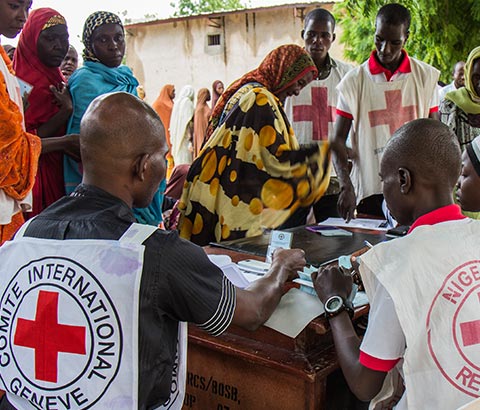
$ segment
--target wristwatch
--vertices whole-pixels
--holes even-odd
[[[344,300],[341,296],[335,295],[327,299],[324,306],[325,314],[328,319],[332,318],[336,316],[345,310],[349,315],[352,319],[354,314],[353,304],[348,300]]]

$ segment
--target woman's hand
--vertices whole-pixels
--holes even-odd
[[[58,106],[60,110],[71,113],[73,110],[73,105],[71,96],[68,88],[65,83],[60,83],[58,86],[50,85],[50,89],[54,97],[54,103]]]

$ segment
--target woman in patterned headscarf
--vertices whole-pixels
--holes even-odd
[[[284,228],[301,224],[311,205],[322,196],[329,182],[329,153],[328,144],[310,146],[301,149],[283,110],[283,102],[287,96],[296,94],[317,75],[315,64],[304,49],[296,45],[286,45],[277,48],[267,55],[258,68],[248,73],[234,83],[223,93],[214,109],[209,128],[210,138],[190,168],[179,207],[182,212],[179,235],[203,246],[211,241],[222,241],[258,235],[266,228]]]
[[[137,96],[137,87],[139,83],[130,69],[121,63],[125,53],[124,27],[120,19],[114,12],[98,11],[89,16],[84,25],[82,41],[84,45],[83,58],[84,62],[82,67],[76,70],[69,79],[69,87],[73,102],[73,113],[68,126],[68,133],[79,133],[81,120],[90,102],[100,95],[112,92],[123,91]],[[164,183],[162,185],[148,208],[135,208],[134,212],[138,222],[157,226],[162,220],[161,209],[163,198]],[[81,181],[81,164],[70,158],[66,158],[65,165],[65,180],[67,193],[71,193]]]
[[[50,137],[59,137],[65,135],[67,122],[72,112],[72,101],[65,84],[65,79],[59,67],[68,51],[69,43],[69,37],[65,18],[58,12],[50,8],[41,8],[31,12],[22,32],[15,52],[13,67],[18,78],[32,86],[25,112],[25,125],[28,132],[35,134],[42,138],[42,152],[33,190],[33,205],[32,212],[26,213],[26,217],[35,216],[48,206],[65,195],[63,172],[63,150],[49,150],[50,144],[56,141]]]

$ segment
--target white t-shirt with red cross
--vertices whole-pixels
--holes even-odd
[[[337,114],[353,120],[351,138],[352,147],[354,154],[351,178],[357,198],[357,203],[369,196],[382,193],[382,188],[379,176],[381,158],[385,145],[397,128],[410,121],[419,118],[427,118],[431,112],[438,112],[438,92],[436,86],[440,71],[427,64],[410,57],[404,50],[404,57],[401,64],[395,73],[391,73],[379,64],[373,52],[370,58],[360,66],[347,73],[344,78],[337,87],[338,93]]]
[[[422,216],[413,225],[408,236],[378,245],[362,256],[360,270],[370,302],[369,324],[360,348],[360,363],[369,369],[386,372],[399,370],[405,385],[405,391],[395,409],[437,408],[455,409],[480,396],[480,248],[476,245],[480,240],[480,222],[464,218],[457,205],[449,205]],[[382,391],[371,403],[376,403],[386,399]]]
[[[296,138],[300,144],[308,144],[319,141],[325,141],[331,139],[333,135],[334,123],[336,116],[337,93],[336,88],[347,72],[353,69],[353,66],[340,61],[331,59],[331,71],[328,77],[320,80],[316,79],[305,86],[298,96],[294,96],[287,98],[285,105],[285,111],[294,131]]]

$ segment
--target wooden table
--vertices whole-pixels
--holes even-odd
[[[327,409],[327,379],[338,367],[337,360],[328,323],[324,317],[313,320],[294,340],[267,327],[262,327],[254,332],[248,332],[234,326],[219,337],[213,337],[193,326],[189,326],[189,337],[187,387],[184,407],[205,410],[220,410],[243,409],[247,410],[274,409],[278,410]],[[229,254],[234,262],[248,258],[264,259],[261,257],[207,246],[206,253],[221,254]],[[356,311],[356,318],[367,313],[369,308],[364,307]],[[337,405],[330,408],[346,409],[345,405]]]

